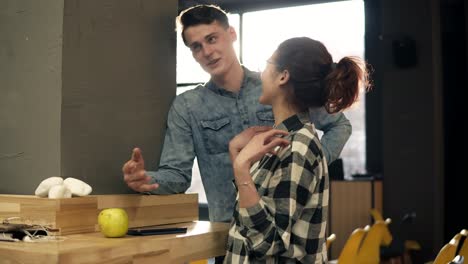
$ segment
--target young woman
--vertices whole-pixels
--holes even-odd
[[[229,234],[226,257],[223,263],[327,263],[327,257],[325,243],[328,203],[328,180],[327,163],[322,151],[322,147],[313,124],[309,122],[308,113],[309,108],[324,107],[330,113],[336,113],[350,106],[357,100],[360,88],[368,89],[367,74],[364,63],[359,58],[345,57],[335,64],[326,48],[321,42],[308,38],[291,38],[282,43],[267,62],[267,66],[261,76],[263,87],[260,103],[272,105],[275,122],[274,129],[260,134],[249,128],[232,139],[229,146],[233,167],[236,187],[238,191],[236,206]]]

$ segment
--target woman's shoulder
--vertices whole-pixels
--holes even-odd
[[[312,123],[305,123],[304,126],[291,135],[290,142],[291,140],[291,151],[299,155],[306,156],[323,156],[322,147],[321,143],[318,136],[316,129]]]
[[[290,136],[290,140],[294,143],[299,143],[306,144],[311,141],[319,141],[318,135],[316,130],[314,124],[313,124],[309,122],[307,123],[303,123],[302,127],[296,131],[291,133]]]

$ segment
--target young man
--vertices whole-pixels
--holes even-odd
[[[233,45],[237,38],[235,30],[230,26],[225,12],[216,6],[202,5],[187,9],[180,14],[178,21],[182,27],[182,37],[186,46],[191,49],[193,57],[211,77],[207,83],[176,97],[168,114],[167,129],[158,171],[144,171],[144,158],[138,148],[134,149],[131,159],[123,165],[124,179],[128,186],[138,192],[146,192],[157,194],[183,193],[190,187],[193,162],[196,156],[198,163],[208,202],[210,221],[230,222],[234,209],[236,193],[233,183],[233,172],[228,149],[229,141],[235,136],[246,129],[252,135],[269,130],[274,123],[271,106],[261,105],[258,101],[262,91],[261,86],[260,75],[242,66],[236,56]],[[324,131],[322,142],[325,155],[329,164],[337,158],[351,133],[351,125],[342,113],[330,115],[323,109],[310,109],[311,120],[317,128]]]

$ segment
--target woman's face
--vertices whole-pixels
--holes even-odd
[[[278,83],[279,72],[277,71],[275,59],[276,57],[276,51],[267,61],[265,69],[261,72],[262,89],[262,93],[259,99],[260,104],[271,105],[274,99],[277,95],[279,88],[279,81]]]

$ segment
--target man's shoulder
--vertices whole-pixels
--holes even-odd
[[[205,84],[199,84],[192,88],[178,88],[185,90],[176,97],[184,97],[191,96],[202,93],[206,89]]]
[[[261,83],[261,76],[260,72],[258,72],[252,71],[245,67],[244,66],[244,70],[247,80],[255,85],[260,85]]]
[[[206,88],[204,84],[200,84],[195,87],[196,88],[188,89],[177,95],[175,99],[175,103],[178,103],[182,101],[190,102],[191,101],[200,99],[204,97],[208,91],[209,89]]]
[[[219,103],[219,96],[203,84],[199,84],[194,88],[183,92],[176,96],[173,102],[173,108],[178,109],[181,111],[192,112],[201,112],[199,111],[205,112],[205,109],[211,109]]]

